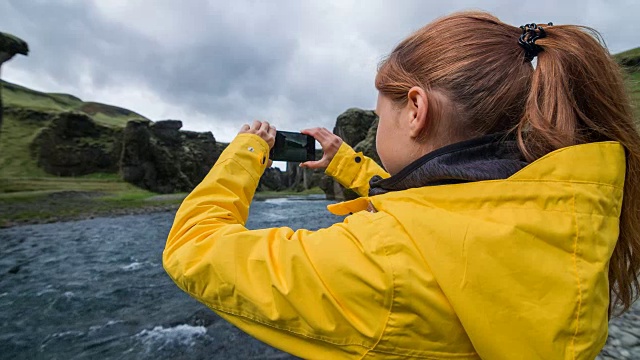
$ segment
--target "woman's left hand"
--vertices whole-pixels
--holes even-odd
[[[271,126],[267,121],[261,121],[255,120],[251,125],[245,124],[240,128],[239,134],[246,133],[256,134],[266,141],[269,147],[269,149],[273,148],[275,142],[276,130],[275,126]]]

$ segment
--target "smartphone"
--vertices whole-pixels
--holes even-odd
[[[282,131],[276,131],[275,143],[270,152],[270,159],[276,161],[298,162],[313,161],[315,160],[315,139],[311,136],[301,133]]]

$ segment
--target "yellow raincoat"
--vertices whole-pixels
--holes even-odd
[[[331,212],[347,216],[343,222],[318,231],[294,230],[285,227],[255,230],[245,229],[249,206],[268,159],[268,144],[254,134],[241,134],[228,146],[208,175],[184,201],[178,211],[163,254],[164,267],[178,286],[238,327],[266,343],[300,357],[319,359],[558,359],[593,359],[607,340],[608,263],[618,237],[625,168],[625,152],[617,142],[602,142],[559,149],[527,166],[507,179],[408,189],[328,206]],[[340,182],[366,196],[369,178],[374,174],[389,176],[373,162],[344,144],[326,171]]]

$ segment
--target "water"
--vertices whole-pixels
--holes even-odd
[[[222,320],[211,311],[178,289],[162,269],[161,256],[174,214],[170,213],[147,214],[0,229],[0,358],[5,359],[218,359],[287,359],[292,357],[257,341]],[[326,211],[327,201],[314,197],[295,199],[274,199],[252,204],[247,228],[282,227],[317,229],[342,220]]]

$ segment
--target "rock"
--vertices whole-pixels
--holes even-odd
[[[376,117],[368,131],[364,139],[357,144],[353,149],[357,152],[362,152],[366,156],[373,159],[377,163],[381,165],[381,163],[376,147],[376,137],[378,125],[378,118]]]
[[[636,301],[632,306],[630,310],[621,316],[612,318],[609,324],[609,336],[606,344],[602,351],[597,358],[600,359],[640,359],[640,301]]]
[[[622,346],[627,347],[633,347],[637,345],[640,345],[640,339],[636,336],[633,335],[626,332],[623,332],[620,336],[620,341]]]
[[[123,146],[120,164],[120,173],[123,179],[145,189],[160,193],[189,192],[200,182],[209,171],[221,153],[212,132],[201,133],[180,131],[183,122],[175,120],[160,121],[151,124],[147,121],[135,120],[127,123],[122,137]]]
[[[46,126],[57,114],[52,112],[18,107],[4,107],[4,115],[10,116],[19,121],[24,123],[28,123],[33,125]]]
[[[27,56],[29,52],[29,48],[27,43],[23,40],[11,34],[0,32],[0,54],[3,53],[10,54],[10,58],[16,54],[19,54]],[[0,64],[1,63],[7,60],[0,60]]]
[[[151,124],[149,128],[152,134],[156,136],[158,140],[168,145],[176,145],[180,143],[182,139],[181,138],[180,130],[182,126],[182,122],[177,120],[163,120]]]
[[[619,352],[622,357],[626,359],[631,359],[631,354],[628,350],[624,349],[621,349]]]
[[[6,33],[0,32],[0,70],[3,63],[11,59],[17,54],[19,54],[27,56],[29,51],[28,44],[23,40],[13,35]],[[0,83],[0,130],[2,129],[3,117],[2,90],[2,83]]]
[[[178,120],[167,120],[152,122],[129,110],[99,103],[82,103],[80,99],[64,94],[41,94],[37,96],[64,102],[70,101],[78,111],[68,112],[42,111],[15,106],[7,109],[13,120],[35,135],[29,145],[29,150],[37,165],[47,173],[59,176],[79,176],[97,172],[119,174],[124,179],[142,188],[161,193],[188,192],[200,182],[211,168],[226,145],[217,143],[211,132],[182,131],[182,122]],[[93,116],[99,116],[103,119],[113,116],[118,119],[132,119],[125,127],[97,122]],[[12,84],[6,84],[14,92],[36,93]],[[76,102],[83,104],[78,109]]]
[[[288,162],[287,165],[286,175],[287,181],[287,187],[295,191],[300,191],[304,190],[304,186],[303,181],[304,173],[303,169],[299,167],[299,163],[295,162]]]
[[[362,151],[363,154],[373,159],[380,164],[380,161],[375,146],[375,141],[378,123],[378,119],[374,111],[351,108],[346,111],[338,117],[333,132],[340,137],[357,151]],[[359,197],[355,192],[345,188],[326,175],[319,182],[320,187],[325,193],[327,199],[336,200],[349,200]]]
[[[319,187],[322,181],[325,176],[324,169],[304,169],[303,183],[305,189],[310,189],[315,187]]]
[[[287,189],[287,175],[278,168],[267,168],[261,178],[259,182],[258,191],[281,191]]]
[[[285,187],[291,190],[299,192],[320,186],[321,181],[324,175],[324,169],[315,169],[299,168],[300,163],[296,162],[287,162],[287,169],[285,173]]]
[[[338,117],[333,132],[341,138],[348,144],[353,147],[365,139],[373,123],[377,118],[374,112],[369,110],[364,110],[356,108],[350,108],[340,115]]]
[[[49,116],[53,116],[50,122],[38,132],[30,145],[31,154],[37,159],[38,165],[48,173],[59,176],[78,176],[98,172],[112,173],[117,171],[121,148],[120,140],[121,130],[96,124],[87,114],[76,112],[65,112],[54,115],[41,115],[41,120],[36,119],[31,121],[42,121]]]
[[[631,71],[637,71],[638,68],[640,68],[640,56],[635,56],[637,57],[625,57],[619,60],[619,64],[623,66],[623,67],[630,68]]]

